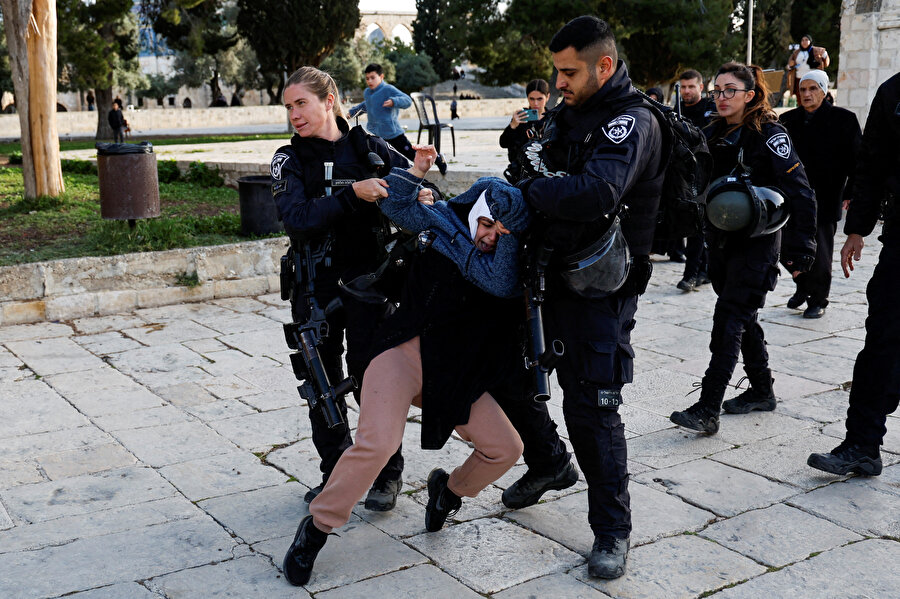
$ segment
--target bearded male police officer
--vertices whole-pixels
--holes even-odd
[[[880,86],[871,104],[857,165],[855,185],[844,228],[847,239],[841,251],[841,262],[845,276],[849,277],[855,260],[859,260],[864,246],[864,237],[872,232],[883,211],[882,251],[866,292],[869,305],[864,346],[855,362],[847,415],[845,440],[829,453],[814,453],[808,457],[808,466],[843,476],[851,472],[867,475],[879,475],[883,469],[879,451],[886,432],[887,415],[896,411],[900,400],[900,320],[896,313],[900,292],[900,213],[897,206],[900,201],[900,72]]]
[[[550,112],[550,136],[537,158],[526,154],[537,166],[538,175],[518,183],[527,201],[543,217],[542,242],[554,251],[544,313],[548,338],[560,338],[567,349],[556,370],[564,393],[563,410],[573,448],[588,485],[589,522],[596,537],[589,560],[589,573],[594,577],[615,578],[624,574],[631,527],[626,444],[623,424],[618,413],[623,385],[631,381],[633,353],[630,341],[639,294],[643,292],[650,274],[649,256],[662,183],[661,134],[657,120],[637,97],[623,61],[618,60],[613,32],[605,21],[592,16],[581,16],[566,24],[553,38],[549,47],[558,75],[556,85],[565,101]],[[606,295],[579,288],[576,271],[566,272],[566,258],[580,253],[586,265],[602,254],[590,255],[599,238],[610,239],[614,248],[623,233],[633,261],[623,286]],[[616,229],[616,213],[621,218],[621,230]]]

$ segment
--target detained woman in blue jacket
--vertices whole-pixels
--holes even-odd
[[[433,146],[418,147],[413,167],[406,171],[395,168],[385,179],[389,196],[379,201],[382,211],[402,227],[414,231],[428,230],[431,242],[412,263],[398,310],[385,321],[375,338],[374,357],[364,375],[359,421],[354,444],[342,454],[321,494],[310,503],[310,515],[302,520],[283,562],[284,575],[294,586],[308,583],[316,556],[332,530],[348,522],[351,512],[401,442],[410,405],[422,407],[421,445],[426,449],[441,449],[453,431],[475,447],[464,463],[448,473],[438,467],[429,474],[427,484],[429,497],[425,517],[426,531],[437,531],[461,505],[461,496],[473,497],[513,466],[523,451],[521,438],[494,398],[494,394],[520,394],[524,378],[519,329],[524,317],[518,282],[518,237],[529,223],[529,212],[519,190],[499,179],[482,178],[468,191],[447,202],[427,203],[417,199],[422,180],[437,156]]]

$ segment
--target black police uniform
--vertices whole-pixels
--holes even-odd
[[[900,72],[880,86],[871,104],[859,157],[854,190],[844,229],[845,233],[866,236],[872,232],[883,209],[884,226],[880,239],[883,244],[879,259],[867,288],[868,310],[865,345],[856,360],[849,400],[846,441],[877,452],[886,432],[886,416],[897,410],[900,393],[900,319],[897,315],[897,306],[900,299],[900,214],[897,207],[900,200]]]
[[[521,122],[515,129],[508,124],[501,134],[499,140],[500,147],[507,149],[508,153],[509,164],[504,174],[509,181],[514,184],[518,182],[522,177],[522,167],[520,163],[521,155],[521,149],[528,141],[539,133],[542,121]]]
[[[795,279],[798,294],[806,297],[810,308],[827,306],[831,283],[834,240],[838,222],[842,215],[842,203],[845,193],[848,197],[853,185],[853,175],[862,135],[858,120],[854,113],[824,101],[816,111],[811,114],[802,108],[796,108],[783,114],[779,119],[789,133],[797,153],[804,165],[810,183],[816,194],[817,208],[817,243],[816,260],[809,272],[798,275]]]
[[[692,286],[706,282],[708,278],[708,250],[706,245],[704,229],[701,229],[698,233],[687,238],[685,245],[685,265],[682,280],[691,282]],[[681,104],[681,115],[701,130],[709,124],[716,111],[714,102],[708,98],[703,99],[692,105]]]
[[[330,242],[325,262],[316,266],[315,294],[317,302],[323,308],[336,298],[341,298],[344,308],[328,314],[329,334],[319,348],[330,382],[343,380],[341,357],[344,350],[342,336],[346,334],[348,371],[360,384],[369,359],[369,349],[376,329],[384,314],[384,306],[362,302],[339,289],[339,283],[375,270],[385,256],[386,222],[376,205],[357,198],[351,186],[353,182],[376,176],[367,160],[368,151],[375,151],[387,166],[408,167],[406,160],[379,138],[369,135],[360,127],[350,128],[344,119],[337,118],[342,135],[337,141],[293,136],[290,144],[279,148],[272,159],[271,174],[275,203],[293,247],[301,252],[305,240],[317,246]],[[313,443],[322,459],[320,467],[325,482],[343,451],[352,443],[348,426],[344,424],[329,429],[320,410],[310,410]],[[298,272],[296,284],[291,295],[292,316],[295,322],[303,322],[310,316],[302,294],[303,273]],[[404,461],[398,449],[375,483],[400,478]],[[332,195],[326,196],[325,161],[333,162]],[[346,403],[340,398],[338,408],[346,417]],[[354,393],[359,402],[359,390]]]
[[[661,161],[661,134],[657,120],[645,106],[635,106],[635,92],[623,61],[618,62],[616,72],[593,97],[577,108],[561,105],[550,111],[558,128],[558,138],[544,146],[547,163],[565,171],[565,176],[529,179],[520,183],[525,198],[547,221],[543,236],[557,257],[585,247],[599,238],[598,227],[607,222],[605,216],[627,205],[628,211],[621,213],[623,232],[635,261],[631,277],[619,291],[604,299],[588,299],[566,289],[556,276],[549,279],[544,315],[548,338],[560,338],[567,349],[557,367],[558,379],[564,393],[563,408],[571,443],[588,484],[589,522],[594,534],[627,539],[631,530],[626,444],[623,424],[618,413],[623,385],[632,381],[634,352],[630,343],[638,297],[649,277],[649,258],[662,184]]]
[[[783,261],[811,264],[815,253],[816,201],[802,165],[784,128],[776,123],[765,123],[760,133],[745,125],[733,130],[723,119],[705,129],[713,159],[713,179],[729,174],[737,168],[739,156],[750,174],[753,185],[761,187],[776,187],[783,193],[789,206],[790,218],[784,228],[771,234],[755,237],[721,231],[707,223],[709,249],[709,274],[717,297],[710,343],[711,359],[703,380],[700,403],[710,407],[718,414],[726,388],[741,353],[752,388],[770,388],[771,382],[763,331],[757,320],[758,310],[763,307],[767,293],[775,288],[778,275],[779,250]]]

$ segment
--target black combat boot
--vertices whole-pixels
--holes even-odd
[[[428,475],[427,484],[429,498],[426,508],[425,519],[426,531],[433,532],[440,530],[448,517],[455,514],[461,507],[461,498],[448,489],[447,485],[450,475],[442,469],[436,468]]]
[[[724,411],[731,414],[745,414],[755,410],[764,411],[771,411],[775,409],[776,403],[776,398],[773,391],[773,380],[770,369],[765,369],[758,371],[748,372],[749,388],[744,391],[737,396],[724,402],[723,407]]]
[[[880,452],[877,446],[861,446],[844,441],[829,453],[814,453],[810,455],[807,462],[809,466],[832,474],[843,475],[854,473],[869,476],[879,476],[882,471],[882,461],[880,457]]]
[[[316,557],[326,542],[328,534],[318,529],[313,523],[313,517],[309,514],[300,523],[291,546],[284,557],[283,566],[283,571],[288,582],[295,586],[305,585],[310,579],[312,570]]]
[[[304,500],[306,503],[310,503],[321,493],[325,486],[325,482],[323,482],[318,485],[308,490],[304,496]]]
[[[570,460],[561,471],[543,475],[534,472],[530,469],[518,480],[508,487],[502,494],[502,501],[505,506],[512,509],[521,509],[536,504],[544,493],[551,490],[561,490],[572,486],[578,481],[579,472]]]
[[[402,478],[381,481],[377,480],[370,489],[365,500],[364,506],[366,510],[375,511],[390,511],[395,507],[397,498],[402,488]]]
[[[608,535],[597,535],[588,561],[588,571],[590,576],[605,579],[612,579],[620,577],[624,574],[626,567],[627,554],[629,549],[630,543],[628,538],[621,539]]]
[[[712,435],[718,432],[719,426],[719,410],[701,401],[699,401],[683,411],[674,411],[670,416],[670,421],[682,427]]]

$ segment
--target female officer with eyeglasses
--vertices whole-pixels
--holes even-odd
[[[695,431],[714,434],[718,431],[720,408],[729,413],[747,413],[753,410],[773,410],[776,403],[763,332],[757,320],[758,310],[763,307],[767,293],[775,288],[779,260],[794,277],[810,268],[815,258],[816,212],[815,196],[786,130],[780,125],[768,99],[768,92],[759,67],[730,62],[719,68],[711,95],[716,103],[718,118],[705,129],[714,163],[712,178],[747,173],[753,186],[777,188],[784,197],[790,216],[785,228],[752,236],[748,230],[725,232],[708,222],[709,275],[718,298],[715,307],[710,345],[712,355],[702,383],[699,401],[685,410],[673,412],[669,419],[674,423]],[[737,396],[723,403],[725,391],[741,353],[750,387]]]

